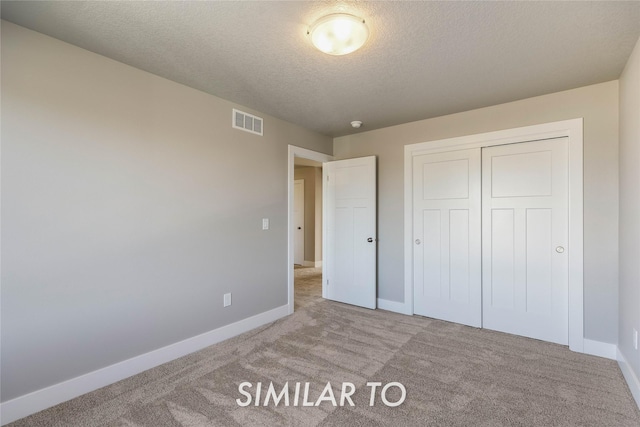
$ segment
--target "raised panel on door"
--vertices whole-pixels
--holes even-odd
[[[568,344],[568,261],[566,249],[568,238],[568,202],[567,138],[488,147],[482,150],[483,274],[483,327],[563,344]]]
[[[323,265],[327,298],[333,300],[369,308],[376,307],[376,174],[376,157],[369,157],[336,161],[323,164],[324,196],[324,224],[326,236],[325,259]]]
[[[413,222],[414,238],[413,246],[414,314],[481,327],[481,263],[480,148],[443,153],[415,156],[413,160]]]

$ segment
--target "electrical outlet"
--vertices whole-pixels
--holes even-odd
[[[267,218],[263,218],[262,221],[262,230],[268,230],[269,228],[269,219]]]
[[[231,301],[231,293],[226,293],[225,295],[224,293],[223,306],[226,307],[231,306],[232,302]]]
[[[633,332],[633,345],[635,350],[638,350],[638,332],[634,327]]]

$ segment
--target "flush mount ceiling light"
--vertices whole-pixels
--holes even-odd
[[[343,55],[351,53],[363,46],[367,40],[369,35],[369,31],[364,20],[353,15],[342,13],[337,13],[322,17],[311,26],[308,32],[315,47],[325,53],[332,55]]]

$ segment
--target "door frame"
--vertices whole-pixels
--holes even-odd
[[[292,231],[293,223],[293,215],[294,169],[295,157],[316,161],[322,163],[334,160],[333,156],[296,146],[292,145],[288,145],[288,154],[287,203],[287,276],[288,298],[288,314],[294,313],[294,269],[293,265],[294,259],[294,236]],[[324,250],[324,225],[323,223],[323,252]]]
[[[569,303],[568,309],[569,334],[569,348],[576,352],[584,353],[584,327],[583,314],[584,310],[583,271],[583,118],[567,120],[485,133],[425,142],[405,146],[404,153],[404,307],[404,313],[413,314],[413,196],[412,192],[413,182],[413,156],[473,148],[477,148],[565,137],[568,137],[569,155],[568,165],[569,185],[568,203],[569,211],[568,271]]]

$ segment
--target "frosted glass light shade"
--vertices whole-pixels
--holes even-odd
[[[353,52],[363,46],[367,40],[369,35],[369,31],[363,19],[349,14],[338,13],[325,16],[314,23],[309,30],[310,37],[312,42],[316,48],[325,53],[332,55],[344,55]]]

